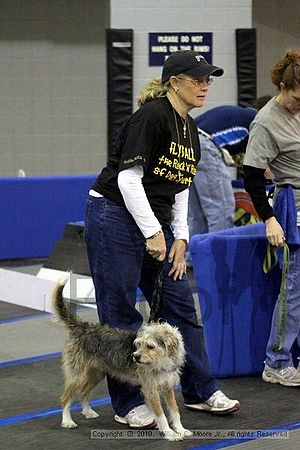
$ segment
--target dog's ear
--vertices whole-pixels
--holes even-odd
[[[165,323],[164,325],[163,323],[164,331],[164,342],[168,351],[169,355],[172,357],[176,357],[179,355],[184,355],[185,353],[182,335],[181,334],[177,327],[172,326],[169,324]]]
[[[179,341],[177,336],[175,333],[168,330],[166,330],[164,342],[165,346],[167,349],[170,356],[174,356],[177,352],[179,347]]]
[[[157,340],[157,344],[165,350],[166,349],[166,345],[165,341],[162,337],[158,337]]]
[[[133,346],[136,350],[137,348],[139,343],[139,339],[140,338],[136,337],[133,342]]]

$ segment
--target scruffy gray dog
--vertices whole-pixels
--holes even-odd
[[[92,389],[108,374],[120,380],[140,385],[146,402],[155,415],[157,427],[165,439],[172,441],[182,440],[186,436],[193,434],[184,428],[181,423],[179,412],[174,393],[174,385],[179,382],[180,372],[185,360],[185,352],[182,337],[178,329],[166,323],[153,323],[143,326],[136,332],[129,331],[111,327],[107,325],[85,323],[67,309],[63,299],[63,291],[66,281],[61,281],[56,286],[53,293],[53,308],[57,316],[69,330],[69,336],[66,342],[63,354],[63,366],[65,382],[64,390],[61,400],[63,413],[62,418],[62,427],[69,428],[74,428],[78,425],[72,420],[70,409],[73,398],[78,395],[82,405],[82,414],[87,418],[97,418],[98,414],[92,410],[88,402],[88,396]],[[169,414],[170,426],[162,407],[161,400],[162,394],[165,399]]]

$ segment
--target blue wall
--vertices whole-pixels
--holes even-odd
[[[43,177],[8,178],[0,178],[0,259],[14,259],[23,258],[46,257],[50,254],[55,243],[63,235],[65,224],[72,222],[84,220],[85,201],[90,188],[96,178],[95,174],[90,175]]]

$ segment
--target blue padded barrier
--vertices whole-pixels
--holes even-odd
[[[1,214],[0,225],[0,259],[12,259],[42,257],[48,257],[55,243],[63,234],[64,228],[67,223],[77,221],[82,221],[84,217],[85,203],[89,189],[95,180],[97,175],[90,175],[43,177],[0,178],[0,210]]]
[[[211,233],[209,233],[198,235],[198,239],[205,239],[208,237],[217,236],[219,235],[224,236],[231,235],[240,236],[242,235],[251,236],[251,235],[264,237],[266,239],[265,229],[265,225],[262,221],[257,223],[245,226],[235,227]]]
[[[273,310],[280,287],[281,272],[277,266],[270,274],[265,274],[262,269],[263,260],[267,246],[264,228],[264,224],[260,223],[224,231],[192,236],[190,247],[194,270],[195,280],[197,285],[206,339],[207,352],[210,359],[214,375],[219,378],[233,376],[253,375],[261,373],[264,365],[265,351],[270,329]]]

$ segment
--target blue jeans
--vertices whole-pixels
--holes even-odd
[[[190,237],[196,234],[201,234],[209,232],[232,228],[234,223],[235,200],[232,188],[230,173],[222,158],[222,155],[213,142],[199,134],[201,149],[201,159],[197,166],[197,171],[190,189],[189,198],[189,204],[188,221],[190,233]]]
[[[135,309],[137,287],[140,287],[147,301],[151,305],[153,291],[158,269],[156,261],[145,252],[145,239],[129,212],[124,208],[105,198],[97,198],[89,197],[86,206],[85,233],[89,261],[95,289],[97,306],[100,323],[107,323],[114,327],[133,330],[138,330],[143,321],[141,314]],[[171,264],[165,258],[163,272],[162,302],[159,317],[166,320],[172,325],[177,326],[183,336],[186,350],[186,363],[181,377],[182,392],[185,403],[196,403],[207,400],[218,388],[212,375],[204,344],[203,328],[197,316],[194,301],[187,277],[175,281],[168,276]],[[125,416],[131,409],[144,403],[139,387],[120,382],[108,376],[108,386],[113,408],[118,415]],[[164,233],[168,251],[169,251],[174,239],[170,228],[165,228]]]
[[[290,254],[288,274],[288,286],[287,309],[287,316],[286,331],[284,341],[283,349],[277,352],[273,350],[276,340],[276,335],[278,319],[278,313],[279,297],[277,300],[273,313],[271,329],[266,351],[266,363],[271,367],[275,369],[280,368],[284,368],[289,366],[293,366],[293,361],[291,352],[291,348],[296,340],[298,345],[300,348],[300,248],[290,249]],[[297,228],[300,235],[300,227]]]

